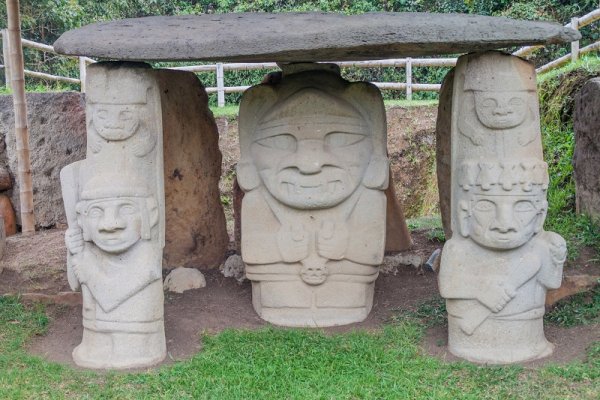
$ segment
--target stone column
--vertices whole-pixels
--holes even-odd
[[[546,340],[543,330],[544,301],[546,289],[560,287],[566,251],[565,241],[558,234],[542,230],[547,208],[546,194],[548,185],[547,164],[543,162],[534,66],[520,58],[496,52],[470,54],[460,57],[454,72],[449,142],[451,158],[450,201],[452,238],[444,245],[439,276],[440,293],[447,301],[449,332],[449,349],[453,354],[475,362],[490,363],[512,363],[544,357],[552,353],[553,345]]]
[[[160,362],[166,355],[163,314],[162,259],[165,232],[161,102],[159,88],[149,67],[144,64],[120,63],[101,63],[89,66],[86,114],[88,135],[86,159],[69,165],[61,171],[61,183],[69,228],[66,233],[66,242],[68,249],[67,270],[69,282],[73,290],[81,289],[83,298],[83,322],[84,328],[82,342],[73,350],[73,360],[80,366],[92,368],[130,368],[148,366]]]
[[[332,64],[307,64],[284,65],[281,82],[255,86],[245,93],[240,106],[240,134],[241,156],[237,171],[239,185],[245,192],[242,204],[242,256],[246,266],[246,273],[253,285],[253,307],[262,318],[275,324],[289,326],[328,326],[352,323],[366,318],[372,306],[375,279],[384,253],[386,201],[384,191],[388,184],[388,161],[386,155],[386,127],[385,112],[381,95],[377,88],[368,83],[349,83],[340,77],[339,68]]]

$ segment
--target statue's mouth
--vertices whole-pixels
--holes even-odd
[[[329,180],[331,181],[308,183],[310,182],[305,182],[301,183],[288,181],[281,181],[281,191],[289,196],[320,196],[336,194],[344,191],[344,185],[341,179]]]

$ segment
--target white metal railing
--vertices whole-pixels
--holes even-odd
[[[405,91],[407,100],[411,100],[413,91],[439,91],[442,84],[426,84],[414,82],[412,76],[412,67],[438,67],[455,66],[457,58],[402,58],[396,59],[349,62],[336,62],[342,68],[348,68],[352,67],[365,68],[390,67],[406,69],[406,82],[372,82],[382,90],[398,90]],[[277,68],[277,63],[221,63],[189,66],[175,67],[171,69],[193,72],[215,72],[217,86],[205,88],[208,93],[217,93],[217,102],[219,107],[225,106],[225,93],[238,93],[246,90],[251,86],[225,86],[224,81],[225,71],[254,70],[264,70]],[[26,70],[24,72],[26,76],[55,81],[59,81],[81,85],[81,91],[85,93],[85,81],[87,65],[96,61],[88,57],[74,57],[79,59],[79,79]],[[538,68],[536,72],[541,73],[558,67],[571,61],[575,61],[583,54],[600,50],[600,41],[581,48],[579,46],[579,41],[573,41],[570,53]],[[599,8],[581,17],[573,17],[565,27],[570,27],[577,30],[600,19],[600,8]],[[10,66],[8,60],[8,32],[5,28],[1,33],[5,65],[0,65],[6,71],[5,76],[9,76]],[[22,46],[57,54],[52,46],[22,39]],[[512,54],[523,57],[532,53],[543,46],[538,45],[523,47]],[[6,79],[6,86],[10,87],[9,79]]]

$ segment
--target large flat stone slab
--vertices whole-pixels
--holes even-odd
[[[55,50],[62,54],[125,60],[201,60],[208,61],[281,62],[382,59],[403,56],[410,57],[489,50],[515,46],[568,42],[579,39],[579,33],[556,23],[512,20],[508,18],[458,14],[409,13],[371,13],[350,16],[333,13],[232,13],[180,16],[161,16],[96,23],[64,33],[55,43]]]

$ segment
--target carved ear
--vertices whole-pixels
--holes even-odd
[[[458,214],[460,234],[466,238],[470,235],[468,222],[470,217],[469,212],[469,203],[465,200],[461,200],[459,203],[459,207]]]
[[[151,228],[155,226],[158,223],[159,219],[159,210],[158,205],[155,199],[153,198],[148,198],[148,203],[147,201],[148,206],[149,220],[149,224]]]
[[[91,241],[91,237],[88,231],[87,226],[83,223],[82,216],[80,213],[77,213],[77,224],[78,224],[82,231],[83,240],[89,242]]]
[[[255,166],[249,162],[239,162],[236,167],[237,180],[240,187],[244,192],[250,191],[258,187],[261,183],[259,175],[257,170]]]
[[[542,231],[546,216],[547,213],[548,203],[546,200],[543,200],[540,212],[537,217],[538,219],[536,222],[536,226],[534,231],[536,234]]]
[[[363,185],[368,188],[373,189],[380,190],[384,190],[388,187],[389,179],[389,162],[387,158],[382,156],[375,156],[371,158],[363,179]]]

